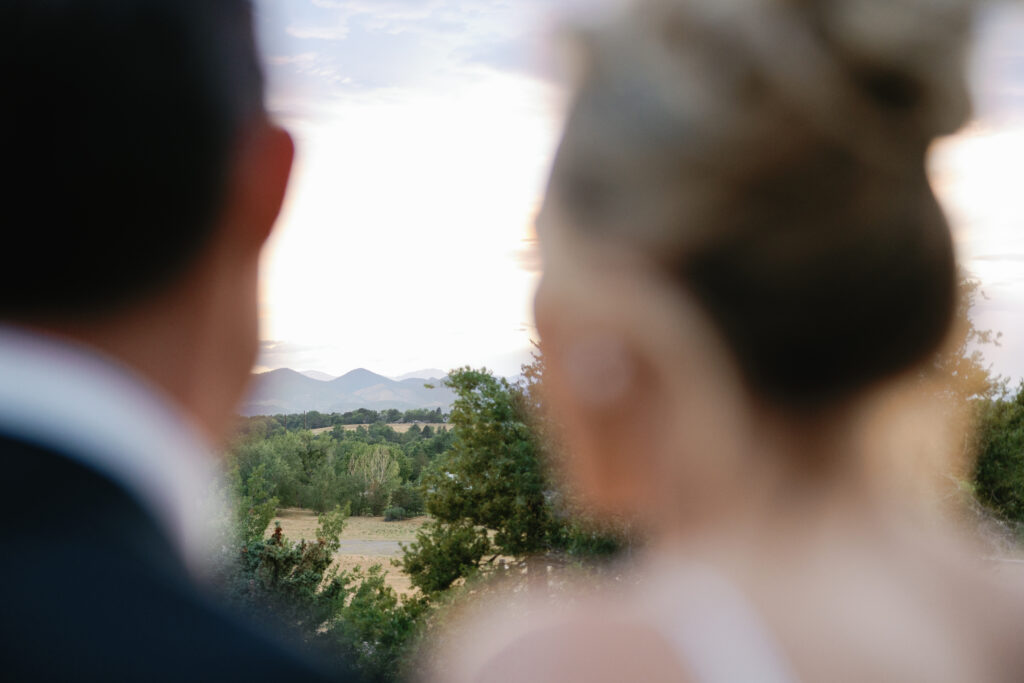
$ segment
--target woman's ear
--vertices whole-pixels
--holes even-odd
[[[622,408],[621,404],[632,390],[637,379],[637,370],[635,358],[624,339],[613,332],[595,331],[570,341],[560,349],[560,359],[566,383],[580,405],[591,411],[603,412]]]
[[[661,433],[655,423],[659,414],[658,388],[651,383],[652,375],[640,349],[626,336],[608,327],[578,328],[569,331],[557,323],[551,331],[552,337],[545,339],[549,375],[546,382],[555,417],[563,428],[567,449],[567,473],[588,502],[599,512],[632,516],[643,509],[656,477],[655,454],[660,450],[655,441]]]
[[[673,282],[667,281],[656,268],[611,244],[605,249],[548,226],[546,257],[557,264],[544,275],[535,300],[535,320],[542,339],[547,365],[545,385],[553,416],[562,430],[569,478],[589,501],[602,511],[637,516],[646,524],[660,524],[669,517],[690,516],[724,494],[734,481],[749,439],[749,406],[731,358],[702,310]]]

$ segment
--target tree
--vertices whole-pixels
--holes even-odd
[[[236,464],[228,475],[235,481],[236,501],[235,505],[238,534],[243,544],[249,544],[261,540],[279,505],[279,499],[270,493],[271,488],[267,480],[266,468],[263,463],[254,469],[243,483]]]
[[[493,531],[493,543],[503,554],[521,556],[542,551],[546,548],[549,519],[545,496],[547,485],[540,446],[527,420],[521,391],[485,370],[475,371],[467,368],[452,373],[446,384],[456,392],[450,420],[455,432],[455,441],[427,482],[432,493],[427,502],[428,511],[438,519],[452,522],[466,520]]]
[[[485,553],[523,558],[547,550],[551,520],[546,498],[548,488],[539,444],[526,418],[526,405],[522,391],[487,371],[466,368],[452,372],[446,383],[457,395],[449,420],[453,427],[454,442],[424,477],[427,510],[438,521],[419,534],[417,542],[407,549],[403,566],[416,584],[435,591],[452,584],[458,573],[477,566]],[[452,563],[442,559],[443,554],[456,558]],[[541,572],[532,572],[534,579]]]
[[[359,566],[350,571],[340,573],[325,590],[339,597],[335,602],[337,609],[323,634],[323,638],[335,645],[344,662],[360,671],[367,680],[383,681],[406,680],[412,678],[404,669],[414,663],[409,654],[428,615],[429,603],[423,598],[400,598],[394,589],[386,584],[384,571],[380,565],[374,565],[364,572]]]
[[[304,431],[300,435],[301,446],[298,452],[304,483],[309,483],[313,481],[327,459],[327,442],[313,437],[312,433]]]
[[[365,447],[353,454],[349,467],[349,472],[360,479],[364,485],[363,497],[374,514],[381,514],[389,505],[391,492],[400,484],[400,453],[390,446],[381,444]]]
[[[958,296],[952,331],[942,349],[935,355],[929,374],[940,379],[942,391],[957,401],[967,402],[973,399],[988,399],[1004,394],[1006,387],[1006,379],[992,373],[991,364],[986,364],[982,350],[984,346],[999,345],[1003,333],[976,328],[970,315],[979,297],[984,297],[979,281],[962,273],[958,285]]]
[[[1010,400],[994,400],[986,402],[981,411],[977,438],[978,454],[974,478],[976,496],[981,503],[1000,518],[1020,528],[1024,528],[1024,382]]]
[[[402,437],[389,425],[385,423],[375,423],[369,427],[369,433],[371,440],[379,442],[387,442],[396,443],[402,441]]]
[[[334,609],[331,595],[320,590],[340,543],[340,536],[349,511],[340,507],[320,516],[316,541],[293,544],[284,537],[279,523],[270,537],[251,540],[243,545],[240,562],[232,567],[232,573],[225,579],[230,596],[247,608],[258,618],[275,622],[302,635],[304,640],[309,640]]]
[[[984,406],[1005,394],[1006,380],[992,371],[991,366],[984,361],[983,348],[989,345],[998,345],[1002,334],[976,327],[971,317],[971,312],[979,297],[984,297],[978,281],[962,273],[958,285],[958,296],[952,329],[945,343],[922,374],[922,382],[940,413],[934,429],[944,432],[943,442],[948,445],[945,453],[935,453],[936,458],[944,456],[940,466],[940,471],[954,490],[971,477],[972,469],[979,452],[977,439],[979,424]]]
[[[971,318],[971,312],[979,297],[985,297],[977,280],[961,274],[958,290],[959,294],[953,331],[946,346],[935,357],[926,377],[934,388],[937,402],[943,411],[941,428],[960,441],[953,441],[948,467],[949,479],[956,493],[973,490],[974,497],[988,513],[1020,530],[1024,529],[1024,384],[1012,397],[1007,397],[1007,379],[994,373],[984,358],[983,349],[990,345],[999,345],[1002,333],[977,328]],[[966,505],[969,516],[981,511],[976,506]],[[982,515],[983,526],[987,526],[987,515]],[[960,494],[951,498],[963,500]]]
[[[483,557],[491,551],[492,547],[486,531],[473,525],[471,521],[463,519],[452,522],[434,521],[417,533],[417,540],[405,548],[404,556],[395,563],[410,577],[412,584],[428,596],[447,590],[457,581],[475,572],[480,566]]]

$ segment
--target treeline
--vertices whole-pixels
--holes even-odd
[[[319,513],[339,507],[348,509],[355,515],[385,515],[395,518],[421,514],[425,509],[420,482],[422,473],[440,455],[451,447],[455,435],[449,429],[415,424],[402,434],[381,421],[347,430],[338,422],[333,430],[315,436],[311,431],[290,427],[296,416],[285,416],[286,420],[275,418],[252,418],[246,422],[229,458],[231,476],[239,493],[250,505],[268,509],[281,506],[307,508]]]
[[[441,408],[429,409],[413,409],[405,411],[394,409],[379,411],[362,408],[357,410],[343,413],[322,413],[315,410],[296,414],[251,417],[242,420],[239,429],[243,436],[252,436],[258,438],[264,438],[284,431],[321,429],[338,425],[362,425],[406,423],[436,424],[445,423],[448,416]]]

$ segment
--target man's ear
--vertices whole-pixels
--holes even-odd
[[[260,249],[270,235],[279,215],[284,201],[295,153],[294,143],[289,133],[280,127],[268,122],[262,122],[251,127],[244,136],[236,157],[231,194],[225,217],[235,233],[240,245],[246,245]]]

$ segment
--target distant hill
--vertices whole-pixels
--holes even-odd
[[[426,380],[443,378],[447,375],[446,371],[434,368],[422,369],[391,378],[397,381],[403,381],[411,379],[422,379]]]
[[[310,378],[322,381],[330,381],[336,378],[335,376],[322,372],[313,370],[311,371],[301,371],[300,374],[304,375]]]
[[[426,389],[424,379],[414,378],[397,381],[364,369],[357,369],[329,381],[319,380],[289,368],[254,375],[250,396],[243,405],[242,414],[248,416],[282,414],[292,414],[313,410],[325,413],[349,411],[364,408],[375,410],[396,409],[400,410],[441,408],[447,412],[454,399],[454,393],[439,381],[430,382],[436,388]]]

